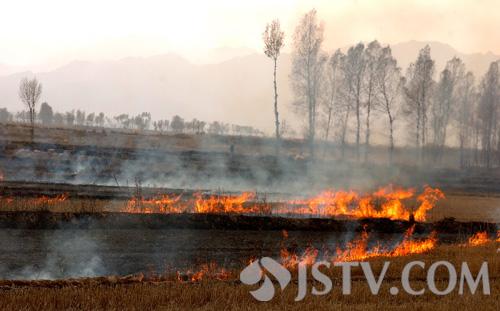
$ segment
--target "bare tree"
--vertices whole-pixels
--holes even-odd
[[[42,86],[35,77],[31,80],[27,78],[23,78],[20,83],[19,92],[19,96],[21,100],[28,108],[31,127],[31,140],[33,143],[34,137],[34,126],[36,110],[36,105],[40,98],[42,91]]]
[[[377,66],[378,60],[380,56],[381,51],[381,47],[377,40],[370,42],[365,50],[365,81],[366,79],[365,86],[366,101],[365,103],[366,113],[365,144],[364,157],[364,161],[367,162],[370,142],[370,119],[374,102],[376,101],[376,84]]]
[[[395,144],[394,139],[394,124],[397,114],[397,108],[398,100],[400,99],[404,81],[401,74],[401,70],[397,65],[397,61],[392,55],[391,48],[388,46],[383,48],[377,61],[375,80],[375,85],[380,102],[380,106],[385,114],[387,114],[389,126],[389,161],[392,165]]]
[[[343,67],[345,59],[345,55],[338,48],[334,53],[329,59],[327,63],[326,70],[325,102],[323,106],[326,120],[325,121],[325,135],[324,137],[325,141],[328,141],[333,119],[333,114],[334,110],[340,106],[340,101],[342,90],[342,86],[344,81],[343,74]]]
[[[280,126],[278,108],[278,104],[277,81],[276,77],[277,67],[277,61],[281,50],[284,45],[284,33],[281,29],[279,20],[275,19],[271,23],[266,25],[266,28],[263,34],[264,47],[264,51],[265,55],[273,60],[274,64],[273,76],[274,88],[274,103],[275,125],[275,132],[276,138],[279,142],[280,136]]]
[[[430,48],[427,44],[420,52],[416,62],[411,64],[410,65],[407,72],[406,83],[404,89],[406,97],[406,101],[408,110],[406,111],[410,118],[415,120],[416,131],[415,134],[417,153],[419,159],[422,160],[423,153],[421,147],[425,147],[426,141],[428,110],[431,101],[433,88],[435,83],[433,79],[434,67],[434,60],[431,59],[430,52]]]
[[[42,124],[46,125],[50,125],[53,123],[54,113],[52,108],[48,103],[44,102],[43,102],[40,107],[39,114],[39,118]]]
[[[364,50],[365,50],[364,44],[360,43],[353,47],[350,47],[347,53],[345,65],[345,76],[348,94],[348,99],[355,112],[356,118],[356,158],[359,162],[359,154],[361,123],[361,114],[363,90],[364,78],[366,63]]]
[[[449,121],[456,108],[455,105],[458,103],[456,86],[464,79],[465,73],[465,66],[459,58],[454,57],[454,58],[447,62],[445,69],[441,72],[439,81],[436,90],[436,97],[433,103],[432,110],[433,143],[436,150],[436,154],[437,160],[440,160],[446,143],[447,130],[449,123]]]
[[[474,139],[474,129],[475,109],[476,99],[477,97],[474,85],[474,76],[472,72],[468,72],[458,85],[457,88],[457,97],[458,103],[456,112],[454,115],[458,132],[458,136],[460,149],[460,167],[462,168],[468,166],[468,160],[466,159],[465,150],[473,146],[472,143]]]
[[[321,52],[321,47],[323,40],[323,25],[317,21],[316,10],[313,9],[303,16],[295,30],[293,38],[292,66],[291,81],[293,91],[295,95],[295,104],[299,111],[306,111],[308,118],[307,138],[309,142],[310,154],[314,158],[314,143],[319,92],[321,83],[324,63],[327,59]]]
[[[499,121],[498,116],[500,113],[500,82],[499,63],[496,62],[491,63],[488,71],[484,76],[481,82],[480,89],[480,97],[478,109],[478,117],[480,124],[481,144],[483,156],[483,160],[486,167],[491,168],[493,159],[493,153],[496,139],[498,139],[497,135],[498,123]]]

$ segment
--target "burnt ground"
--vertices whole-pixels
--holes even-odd
[[[279,231],[283,230],[292,231],[339,232],[359,232],[363,231],[381,233],[402,233],[415,226],[415,233],[429,233],[434,231],[438,233],[464,235],[468,235],[481,231],[485,231],[495,234],[497,230],[497,224],[484,222],[459,222],[449,218],[434,222],[421,223],[417,222],[393,220],[382,218],[348,219],[316,218],[309,217],[297,218],[274,216],[263,216],[232,214],[215,214],[193,213],[165,214],[144,214],[113,212],[87,213],[69,213],[41,211],[0,211],[0,229],[48,229],[52,230],[61,229],[82,229],[86,230],[91,229],[185,229],[208,230],[236,230]]]
[[[405,229],[410,225],[406,222],[393,222],[383,219],[354,221],[306,220],[220,215],[203,215],[183,214],[179,215],[93,214],[82,215],[38,213],[17,213],[17,215],[0,213],[0,260],[1,264],[0,279],[45,279],[107,275],[124,275],[142,272],[162,273],[190,269],[197,271],[201,264],[213,262],[225,268],[240,267],[246,265],[249,259],[267,256],[278,258],[282,248],[301,255],[306,248],[311,246],[319,250],[321,254],[334,254],[337,247],[344,249],[348,243],[360,237],[359,231],[364,227],[369,231],[368,247],[380,246],[390,248],[402,241]],[[413,238],[418,239],[429,237],[429,230],[436,230],[439,243],[464,243],[476,230],[487,230],[493,238],[497,227],[493,224],[475,223],[457,223],[449,220],[445,222],[428,224],[417,224]],[[285,237],[280,229],[291,229]],[[338,231],[350,226],[350,231]],[[388,228],[393,228],[394,232],[388,233]]]

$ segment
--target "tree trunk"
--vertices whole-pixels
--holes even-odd
[[[357,99],[356,108],[356,118],[357,122],[356,137],[356,158],[359,163],[360,156],[360,152],[359,148],[360,144],[360,106],[359,99]]]
[[[34,141],[34,109],[32,108],[29,109],[30,117],[30,122],[31,126],[30,130],[31,142],[33,145]]]
[[[417,163],[419,163],[421,157],[420,142],[420,125],[421,121],[420,120],[421,118],[420,113],[421,115],[420,108],[421,107],[417,107],[417,111],[416,130],[416,145],[417,159]]]
[[[393,163],[394,145],[393,127],[393,123],[394,121],[391,114],[389,112],[388,114],[389,118],[390,132],[390,138],[389,157],[389,162],[391,166]]]
[[[275,124],[275,130],[276,138],[279,145],[280,136],[279,125],[280,125],[279,121],[278,104],[277,84],[276,74],[277,68],[277,60],[275,57],[274,62],[274,75],[273,73],[274,81],[274,104]]]
[[[367,104],[367,109],[366,126],[365,143],[364,162],[367,162],[368,158],[369,147],[370,135],[370,118],[371,106],[370,99]]]
[[[328,110],[328,114],[327,123],[325,134],[325,141],[328,141],[329,133],[329,132],[331,121],[332,110],[331,105]]]

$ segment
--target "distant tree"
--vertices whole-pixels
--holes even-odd
[[[445,69],[441,72],[439,81],[436,87],[435,96],[432,107],[432,119],[433,143],[436,153],[437,160],[439,160],[443,152],[446,141],[447,131],[449,121],[454,113],[458,102],[457,93],[457,86],[463,81],[465,74],[465,66],[459,58],[454,57],[452,60],[448,61]]]
[[[213,134],[215,135],[220,133],[220,126],[218,121],[214,121],[209,124],[208,131],[209,134]]]
[[[379,60],[382,49],[380,45],[377,40],[370,42],[365,50],[365,61],[366,65],[365,74],[365,107],[366,111],[365,134],[365,140],[364,161],[367,163],[370,144],[370,119],[372,114],[374,104],[376,104],[377,96],[376,81],[378,60]]]
[[[498,134],[499,127],[500,103],[500,81],[499,62],[492,62],[487,72],[482,79],[480,86],[480,96],[478,108],[478,120],[480,125],[481,143],[481,150],[483,154],[483,160],[486,167],[491,168],[493,163],[493,155],[495,146],[495,142],[499,139]]]
[[[229,129],[229,125],[222,122],[215,121],[209,124],[208,133],[210,134],[219,135],[223,135],[227,133]]]
[[[433,77],[435,63],[430,54],[430,48],[427,44],[423,49],[420,50],[418,57],[415,63],[410,64],[409,68],[408,68],[404,90],[407,106],[407,114],[414,123],[416,127],[415,135],[415,141],[419,159],[422,160],[422,155],[423,155],[421,147],[424,147],[426,143],[428,114],[428,109],[430,105],[435,84]]]
[[[330,131],[334,115],[333,116],[334,111],[340,112],[341,107],[341,97],[344,79],[343,72],[343,68],[345,60],[345,55],[339,50],[335,51],[333,55],[329,59],[326,65],[325,103],[323,106],[325,111],[325,134],[324,138],[326,142],[329,138]]]
[[[80,126],[86,125],[85,124],[86,118],[86,114],[85,111],[76,110],[76,124]]]
[[[350,106],[353,107],[356,118],[356,158],[359,162],[360,152],[361,119],[361,111],[363,103],[364,80],[366,67],[365,46],[361,42],[355,46],[349,48],[347,54],[344,68],[345,72],[345,76],[348,94],[348,101],[350,102]]]
[[[52,124],[54,115],[52,107],[45,102],[43,102],[40,107],[39,116],[40,119],[42,124],[47,125],[48,125]]]
[[[65,116],[66,120],[66,124],[71,127],[72,126],[74,125],[75,119],[75,115],[74,111],[70,111],[72,112],[66,112]]]
[[[324,63],[326,62],[326,58],[321,51],[321,47],[323,40],[323,24],[317,22],[316,10],[313,9],[302,17],[294,32],[293,41],[291,82],[293,92],[295,96],[294,104],[302,114],[305,110],[308,119],[307,126],[307,136],[311,156],[314,157],[314,143],[316,128],[318,101],[322,79]]]
[[[275,131],[276,139],[279,140],[280,138],[280,131],[279,133],[280,126],[278,108],[278,104],[277,81],[276,77],[277,65],[277,61],[281,50],[284,45],[284,33],[281,29],[279,20],[277,19],[266,25],[266,28],[263,34],[264,47],[264,51],[265,55],[273,60],[274,64],[273,76],[274,88],[274,103],[275,125]]]
[[[25,123],[29,123],[30,121],[30,115],[29,111],[20,111],[16,113],[15,118],[18,122]]]
[[[61,113],[56,112],[54,115],[53,120],[53,124],[54,124],[58,126],[60,126],[64,124],[64,115]]]
[[[460,148],[460,167],[463,168],[467,165],[465,150],[475,145],[473,144],[475,136],[474,133],[474,126],[476,110],[477,95],[474,83],[475,79],[472,72],[467,72],[463,80],[459,84],[457,88],[457,97],[458,103],[456,113],[454,114],[456,127],[458,131],[459,144]]]
[[[122,126],[122,128],[128,128],[129,124],[130,126],[129,115],[127,114],[121,114],[119,115],[114,117],[114,119],[118,124]]]
[[[172,119],[170,123],[170,125],[173,131],[177,133],[182,133],[184,130],[185,126],[184,119],[177,115],[175,115]]]
[[[19,96],[21,100],[28,108],[29,116],[31,127],[31,140],[34,141],[34,126],[36,110],[36,105],[39,100],[42,93],[42,86],[35,77],[30,80],[27,78],[23,78],[20,83],[19,92]]]
[[[169,120],[161,120],[157,121],[157,126],[159,131],[162,132],[167,131],[169,130],[169,126],[170,124]]]
[[[196,134],[203,134],[205,131],[206,122],[202,121],[198,121],[196,125]]]
[[[397,117],[398,111],[398,100],[401,99],[402,91],[404,80],[401,74],[401,69],[397,66],[397,62],[392,53],[391,48],[388,46],[383,48],[377,62],[375,80],[375,84],[379,98],[381,110],[387,115],[389,128],[389,161],[392,165],[395,144],[394,139],[394,123]]]
[[[0,123],[6,123],[12,121],[13,116],[12,115],[6,108],[0,108]]]
[[[143,130],[149,129],[151,121],[151,114],[147,112],[142,112],[142,113],[138,115],[133,118],[133,122],[136,128],[142,131]]]
[[[284,137],[292,137],[296,135],[295,131],[290,126],[287,121],[288,120],[282,119],[282,121],[280,124],[280,132],[283,138]]]
[[[105,114],[102,112],[100,112],[95,118],[95,124],[100,127],[103,127],[105,122]]]
[[[88,114],[86,118],[86,122],[87,126],[92,126],[94,125],[95,113],[92,113]]]

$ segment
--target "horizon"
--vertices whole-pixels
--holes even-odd
[[[77,58],[71,59],[64,63],[52,66],[41,67],[36,65],[33,66],[34,70],[29,66],[10,65],[5,63],[0,62],[0,66],[5,66],[2,69],[6,70],[7,74],[0,73],[0,77],[27,72],[34,74],[42,74],[57,70],[74,63],[95,63],[93,64],[119,62],[131,59],[147,59],[171,55],[177,56],[193,65],[210,65],[223,63],[228,61],[253,55],[264,55],[263,51],[257,50],[249,47],[219,46],[205,51],[213,54],[203,59],[199,59],[193,58],[180,52],[172,51],[166,51],[163,53],[156,53],[145,55],[116,57],[118,58],[89,59]],[[390,47],[414,43],[424,45],[432,45],[437,44],[445,46],[455,51],[459,54],[471,56],[476,55],[486,56],[491,55],[500,58],[500,54],[497,54],[490,51],[486,52],[467,53],[458,49],[446,42],[427,40],[409,40],[393,43],[382,42],[374,38],[383,46],[390,46]],[[366,45],[370,41],[356,41],[350,45],[328,49],[326,52],[330,54],[339,49],[345,52],[349,47],[361,42]],[[287,55],[291,54],[291,51],[284,51],[280,54]],[[417,54],[409,56],[416,58]],[[223,55],[229,51],[230,55]]]

